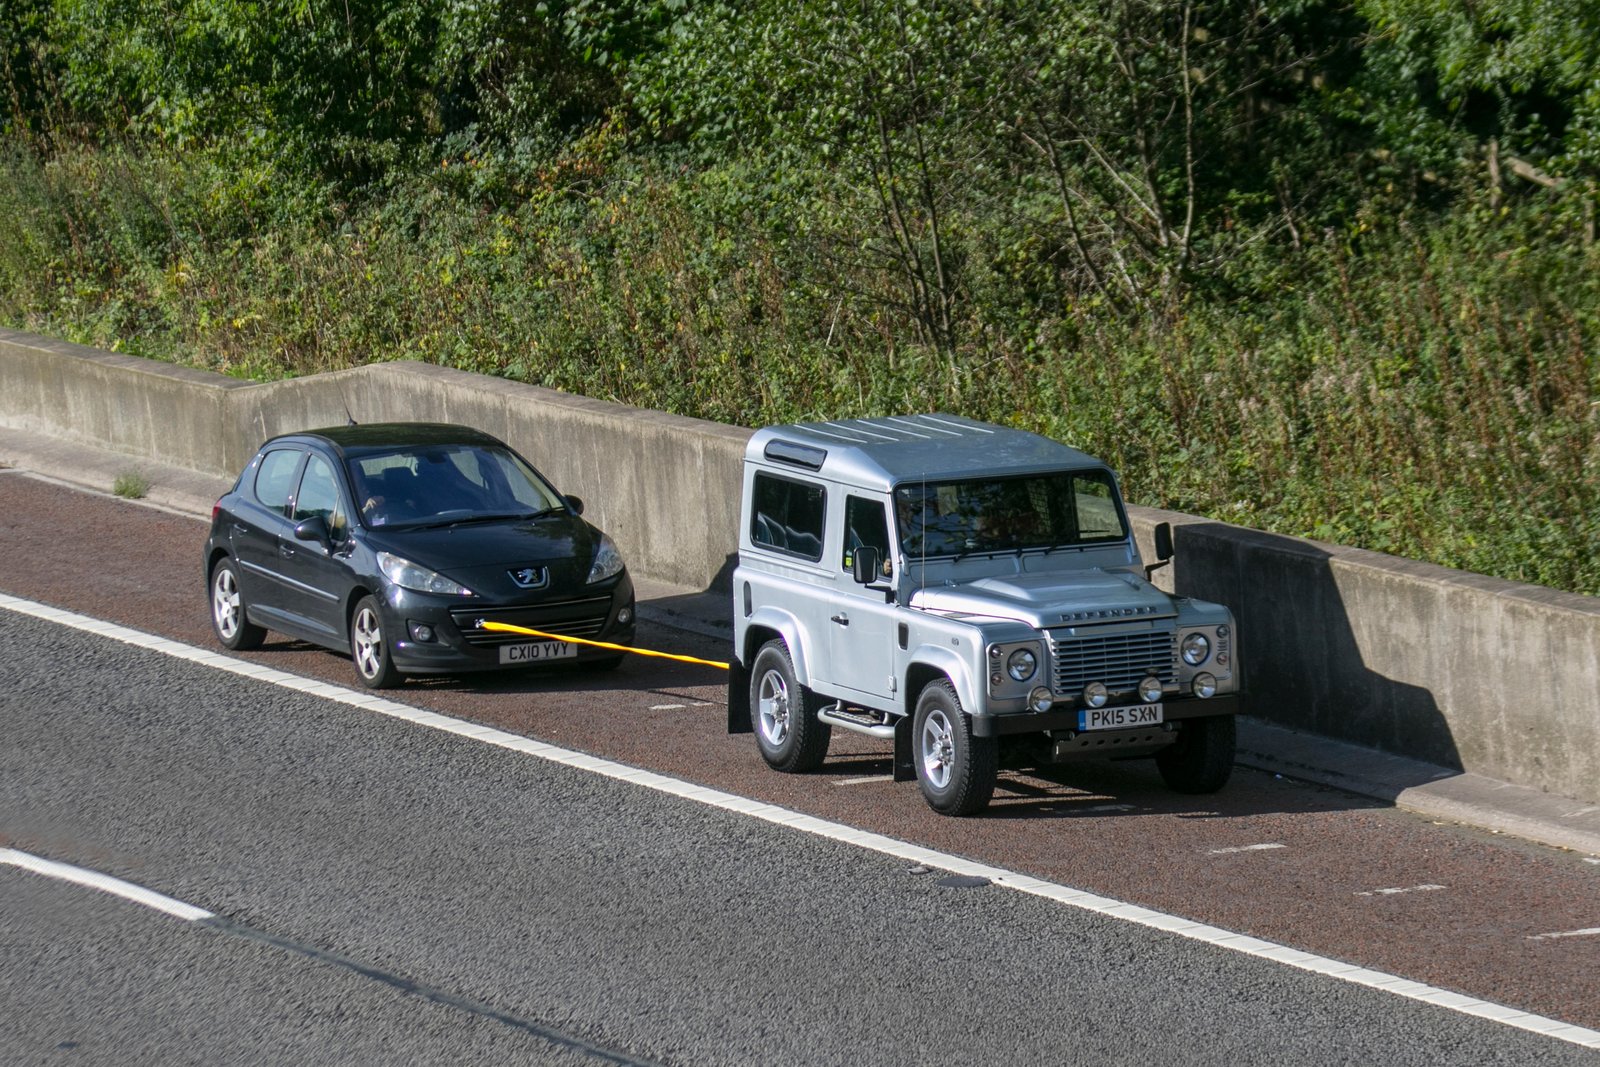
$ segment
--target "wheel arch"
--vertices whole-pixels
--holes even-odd
[[[916,649],[906,670],[903,690],[905,714],[909,717],[915,714],[917,702],[927,685],[940,680],[947,681],[955,692],[964,712],[970,716],[979,705],[971,673],[964,661],[959,656],[938,646],[925,645]]]
[[[783,641],[787,648],[797,683],[810,688],[811,680],[807,650],[806,629],[793,613],[772,607],[763,607],[750,616],[745,623],[744,636],[739,651],[740,662],[748,669],[758,651],[767,641],[777,638]]]

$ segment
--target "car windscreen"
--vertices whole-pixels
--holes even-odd
[[[1126,539],[1127,531],[1114,484],[1108,471],[1091,469],[1009,477],[904,483],[894,490],[897,536],[907,558],[919,558],[1059,548],[1114,542]]]
[[[473,445],[431,445],[364,452],[350,457],[348,463],[356,503],[367,526],[401,527],[531,517],[567,507],[558,493],[523,461],[508,449]]]

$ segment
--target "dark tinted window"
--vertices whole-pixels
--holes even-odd
[[[503,448],[465,445],[412,446],[362,454],[348,462],[358,506],[368,525],[433,523],[497,517],[508,518],[524,517],[566,508],[563,498],[517,455]]]
[[[1124,540],[1127,534],[1114,485],[1108,472],[1095,469],[1004,478],[906,484],[895,488],[896,517],[901,546],[909,557],[943,556],[1056,548]]]
[[[255,497],[262,505],[286,515],[288,502],[294,485],[294,474],[304,453],[295,450],[279,449],[266,453],[257,472],[253,488]]]
[[[879,500],[847,495],[846,504],[842,569],[847,572],[853,570],[854,550],[859,547],[876,547],[886,565],[890,559],[889,541],[885,505]]]
[[[814,561],[821,560],[825,507],[824,491],[821,486],[757,473],[754,480],[753,509],[751,539],[756,544]]]
[[[336,538],[342,538],[344,531],[344,514],[332,465],[322,457],[313,455],[308,462],[296,498],[293,519],[297,522],[319,515],[327,522],[331,534]]]

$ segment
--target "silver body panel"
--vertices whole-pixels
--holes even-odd
[[[857,584],[846,565],[845,500],[851,496],[881,501],[893,526],[892,490],[915,483],[1083,470],[1110,471],[1095,457],[1035,434],[942,414],[798,424],[760,429],[747,445],[734,597],[736,657],[747,665],[762,641],[780,636],[790,650],[798,682],[825,698],[895,716],[909,714],[925,681],[942,676],[952,683],[964,709],[975,717],[1028,715],[1028,691],[1045,684],[1061,708],[1073,705],[1087,681],[1102,681],[1120,704],[1143,677],[1157,676],[1177,717],[1205,712],[1190,690],[1195,672],[1177,654],[1181,638],[1198,629],[1229,650],[1223,665],[1211,658],[1199,667],[1217,678],[1219,694],[1237,689],[1231,614],[1223,606],[1172,597],[1150,584],[1131,534],[1116,542],[933,558],[907,558],[894,528],[889,533],[891,576],[870,585]],[[778,545],[754,539],[756,480],[761,474],[820,491],[824,516],[820,538],[808,533]],[[1035,651],[1039,670],[1023,683],[1014,683],[990,657],[995,645],[1006,655],[1020,646]],[[793,544],[813,553],[820,540],[820,559],[797,558]]]

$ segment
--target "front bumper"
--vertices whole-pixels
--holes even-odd
[[[1042,713],[1024,712],[995,715],[973,715],[972,720],[973,735],[980,737],[993,737],[1076,728],[1080,707],[1063,705]],[[1243,693],[1228,693],[1205,699],[1193,697],[1175,698],[1162,701],[1163,718],[1167,721],[1235,714],[1240,713]]]
[[[416,674],[451,674],[477,671],[525,669],[530,663],[501,663],[500,650],[503,646],[538,642],[546,639],[484,631],[475,624],[480,620],[501,621],[554,634],[629,646],[635,639],[636,613],[634,589],[626,572],[613,586],[575,597],[555,597],[514,604],[466,602],[391,587],[384,605],[384,624],[393,638],[390,643],[394,663],[402,672]],[[609,660],[620,653],[579,644],[575,658],[548,661],[556,665]],[[432,628],[434,640],[415,641],[413,634],[417,623]]]

